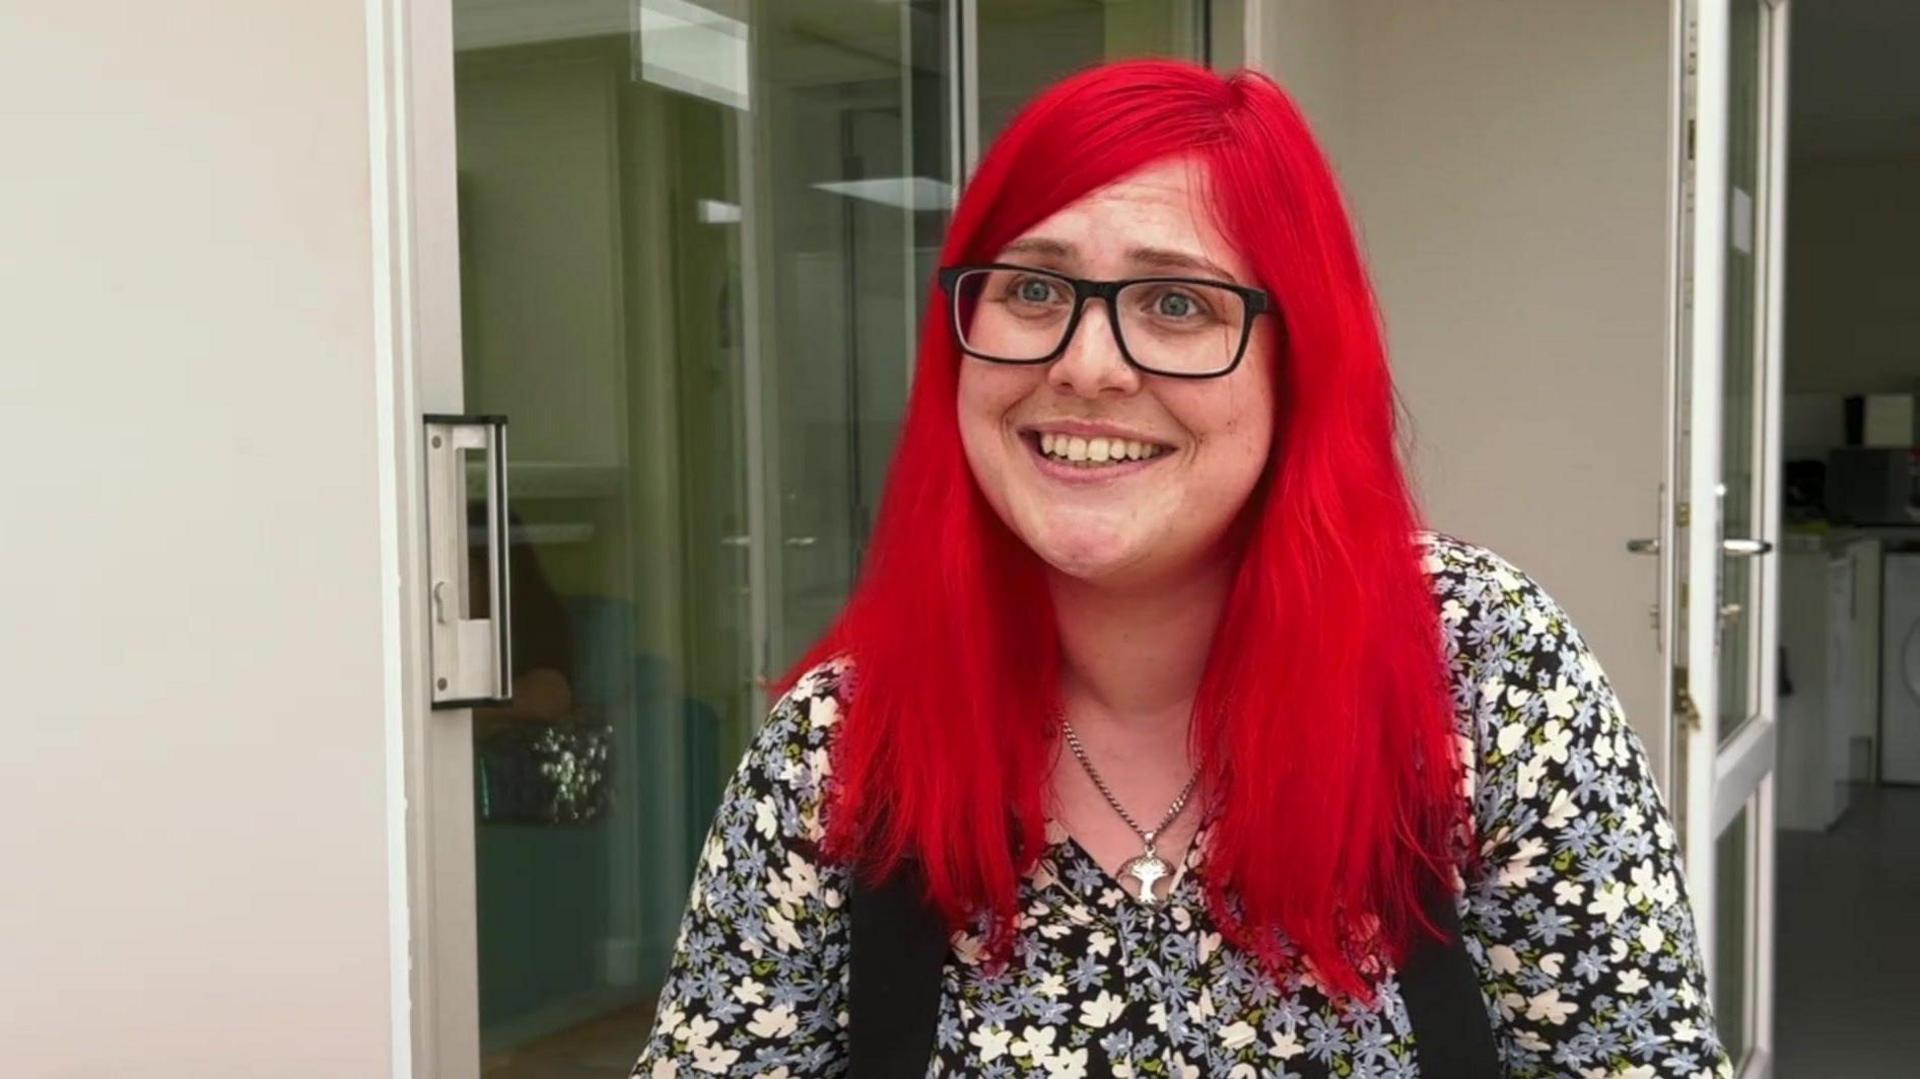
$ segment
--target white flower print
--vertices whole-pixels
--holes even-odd
[[[1230,1051],[1234,1051],[1254,1042],[1258,1037],[1256,1029],[1244,1020],[1238,1020],[1221,1029],[1219,1039],[1223,1047]]]
[[[1490,965],[1493,971],[1502,974],[1515,974],[1521,970],[1521,964],[1517,954],[1512,948],[1504,944],[1495,944],[1489,950]]]
[[[1628,905],[1627,886],[1619,881],[1604,883],[1596,889],[1593,900],[1586,908],[1587,912],[1602,915],[1608,924],[1616,923]]]
[[[693,1047],[694,1066],[697,1070],[713,1074],[724,1074],[740,1057],[740,1051],[718,1045],[698,1045]]]
[[[769,1009],[754,1009],[753,1020],[747,1024],[747,1030],[758,1038],[773,1039],[784,1038],[792,1034],[797,1028],[797,1020],[791,1005],[781,1004]]]
[[[1574,703],[1579,694],[1578,688],[1568,682],[1567,678],[1563,675],[1557,679],[1554,688],[1543,691],[1541,695],[1547,705],[1548,714],[1556,720],[1570,720],[1575,714]],[[1548,741],[1553,742],[1559,741],[1559,732],[1549,733]],[[1566,744],[1561,743],[1558,752],[1564,753]],[[1549,724],[1548,730],[1553,732],[1554,724]],[[1564,762],[1565,757],[1555,758]]]
[[[793,922],[782,910],[775,908],[767,910],[767,926],[775,941],[782,950],[798,950],[804,948],[805,944]]]
[[[1570,791],[1562,790],[1556,792],[1543,820],[1546,827],[1556,831],[1566,826],[1578,813]]]
[[[1052,1052],[1052,1045],[1058,1033],[1055,1027],[1037,1027],[1029,1025],[1025,1028],[1018,1039],[1010,1043],[1009,1051],[1016,1056],[1028,1056],[1043,1059]]]
[[[834,696],[813,697],[809,704],[809,718],[814,730],[824,730],[833,726],[838,719],[840,712],[839,701]]]
[[[1063,1050],[1046,1058],[1043,1063],[1049,1079],[1087,1079],[1088,1049],[1083,1047],[1072,1050]]]
[[[1276,1032],[1272,1035],[1270,1055],[1283,1062],[1289,1060],[1303,1052],[1304,1048],[1297,1038],[1295,1033],[1291,1030]]]
[[[975,1029],[969,1036],[969,1042],[979,1050],[979,1058],[982,1063],[989,1063],[1006,1054],[1012,1037],[1011,1032],[1004,1029],[989,1026]]]
[[[717,1021],[706,1017],[692,1016],[674,1032],[677,1040],[685,1041],[689,1046],[696,1047],[705,1045],[713,1034],[718,1031],[719,1025]]]
[[[1544,1019],[1556,1025],[1563,1024],[1569,1015],[1575,1011],[1577,1006],[1573,1002],[1560,1000],[1559,989],[1550,988],[1527,999],[1527,1019]]]
[[[1095,1028],[1102,1028],[1108,1026],[1119,1016],[1126,1006],[1126,1001],[1103,988],[1098,996],[1081,1004],[1080,1009],[1080,1021],[1082,1025]]]
[[[1641,947],[1649,953],[1654,953],[1659,951],[1665,940],[1665,934],[1656,920],[1648,920],[1641,928],[1638,938]]]

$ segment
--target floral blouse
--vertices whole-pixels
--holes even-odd
[[[1673,829],[1635,736],[1606,677],[1566,615],[1535,581],[1494,553],[1442,533],[1420,534],[1445,633],[1482,869],[1457,901],[1465,944],[1508,1075],[1682,1079],[1729,1076],[1731,1069],[1714,1029]],[[1333,1003],[1307,973],[1274,983],[1215,929],[1204,902],[1205,826],[1177,870],[1168,901],[1150,907],[1133,900],[1061,827],[1048,827],[1049,847],[1022,883],[1018,962],[990,976],[977,931],[953,934],[928,1076],[1041,1077],[1417,1077],[1421,1068],[1400,989],[1389,977],[1371,1005]],[[840,667],[828,664],[804,677],[777,705],[730,783],[703,851],[650,1038],[632,1073],[644,1078],[726,1075],[786,1079],[843,1074],[847,1061],[848,872],[817,857],[830,738],[841,715]]]

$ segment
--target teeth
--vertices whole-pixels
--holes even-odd
[[[1063,460],[1089,467],[1110,463],[1149,459],[1159,456],[1164,451],[1153,444],[1130,440],[1104,437],[1088,438],[1043,432],[1038,438],[1042,453],[1057,460]]]

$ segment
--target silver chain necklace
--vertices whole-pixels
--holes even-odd
[[[1137,900],[1149,906],[1159,901],[1153,890],[1155,883],[1169,873],[1170,868],[1157,852],[1154,841],[1182,812],[1199,778],[1199,773],[1196,769],[1157,825],[1151,830],[1142,829],[1132,816],[1113,794],[1091,762],[1070,722],[1062,716],[1061,720],[1068,745],[1085,772],[1108,803],[1144,843],[1143,853],[1127,861],[1120,868],[1121,875],[1134,877],[1141,884]]]

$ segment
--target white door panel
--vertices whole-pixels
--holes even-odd
[[[1785,74],[1788,0],[1685,0],[1677,10],[1677,40],[1684,41],[1675,75],[1692,122],[1691,156],[1681,155],[1680,340],[1675,387],[1677,423],[1673,486],[1679,497],[1669,531],[1676,560],[1674,746],[1682,765],[1673,772],[1689,880],[1720,1031],[1743,1076],[1767,1074],[1771,1050],[1774,808],[1779,562],[1780,299],[1782,251]]]

